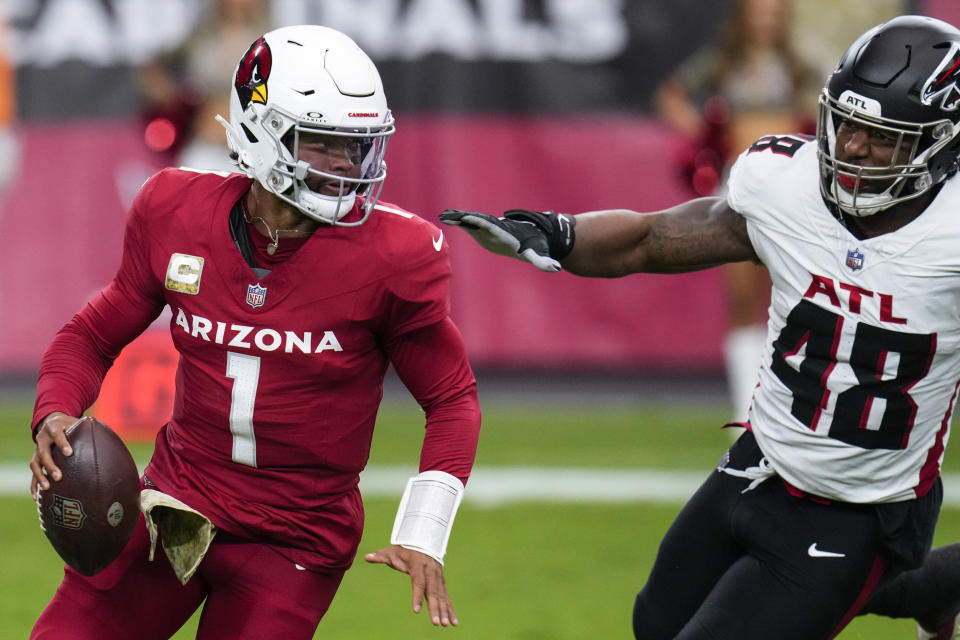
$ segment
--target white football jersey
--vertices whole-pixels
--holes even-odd
[[[773,282],[767,342],[749,416],[750,425],[765,456],[781,477],[806,493],[856,503],[903,501],[925,494],[939,474],[960,377],[960,178],[948,180],[930,206],[907,226],[875,238],[859,241],[831,213],[820,197],[816,142],[801,136],[767,136],[742,154],[729,175],[728,205],[745,217],[751,242],[770,273]]]

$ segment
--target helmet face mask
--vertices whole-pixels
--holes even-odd
[[[863,34],[846,52],[820,96],[817,130],[821,193],[825,201],[847,215],[858,217],[869,216],[923,195],[955,173],[960,152],[960,90],[950,79],[952,60],[960,61],[960,31],[941,21],[904,15]],[[864,129],[873,149],[870,160],[861,165],[838,148],[838,140],[849,140],[850,132]],[[885,164],[876,162],[878,157],[885,157],[888,149],[889,157]]]
[[[387,107],[380,78],[374,65],[358,46],[344,34],[329,28],[316,26],[283,27],[266,34],[253,44],[238,64],[231,96],[230,122],[218,118],[226,128],[228,145],[237,158],[239,168],[276,196],[315,220],[342,226],[355,226],[365,222],[377,200],[386,176],[384,157],[387,141],[395,130],[393,117]],[[356,163],[350,172],[314,167],[300,157],[300,142],[317,136],[350,140],[346,146],[357,152],[349,155]],[[357,195],[364,195],[362,220],[342,223],[341,218],[353,209]],[[309,183],[339,183],[337,196],[311,190]]]
[[[844,107],[825,90],[820,99],[818,130],[818,140],[821,171],[821,187],[827,200],[834,203],[846,214],[858,217],[868,216],[886,209],[895,204],[918,197],[930,189],[934,183],[926,160],[941,150],[955,133],[950,122],[946,120],[918,125],[912,123],[872,117],[857,110]],[[866,134],[873,139],[875,144],[890,147],[890,160],[888,164],[879,166],[857,164],[839,159],[837,151],[838,134],[842,127],[866,130]]]

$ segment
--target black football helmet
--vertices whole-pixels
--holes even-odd
[[[956,172],[960,148],[960,30],[945,22],[928,17],[899,16],[866,32],[851,45],[828,80],[820,96],[817,132],[822,197],[845,214],[858,217],[872,215],[900,202],[920,196]],[[870,128],[896,142],[892,163],[885,167],[865,167],[838,160],[836,153],[837,128],[845,121]]]

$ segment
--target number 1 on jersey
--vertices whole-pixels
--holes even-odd
[[[227,363],[226,376],[234,380],[231,398],[230,417],[229,415],[230,429],[233,436],[232,461],[256,468],[256,445],[253,421],[254,408],[259,378],[260,357],[227,352]]]

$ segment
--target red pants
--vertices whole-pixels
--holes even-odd
[[[343,576],[342,572],[322,573],[298,569],[296,565],[269,546],[250,542],[220,531],[196,573],[186,585],[180,584],[159,545],[153,562],[148,561],[149,538],[142,515],[132,538],[119,558],[98,575],[87,578],[67,567],[62,582],[37,622],[30,637],[39,640],[92,640],[111,639],[166,640],[184,624],[202,603],[203,607],[197,640],[234,640],[238,638],[259,638],[310,639],[331,602]]]

